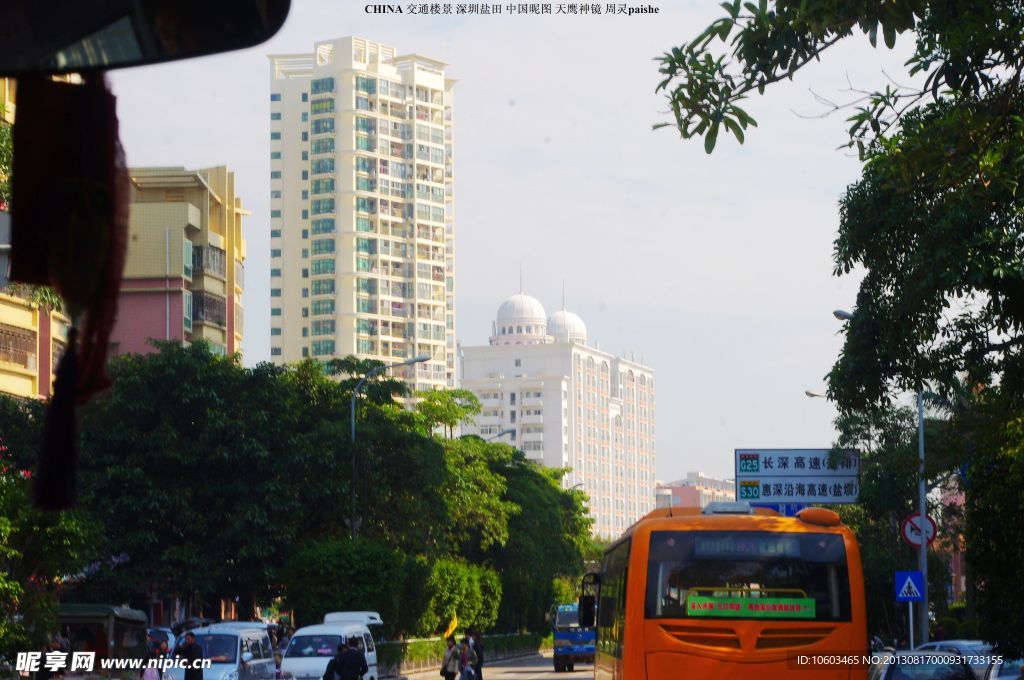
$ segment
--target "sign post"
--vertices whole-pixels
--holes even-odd
[[[914,619],[913,615],[914,603],[924,601],[924,576],[922,571],[897,571],[894,578],[896,602],[906,602],[908,606],[909,626],[909,642],[910,650],[914,649]]]
[[[859,496],[859,452],[850,450],[834,452],[829,449],[735,449],[735,462],[736,500],[758,504],[799,505],[857,503]]]

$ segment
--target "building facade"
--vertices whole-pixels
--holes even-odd
[[[424,354],[431,359],[396,373],[417,389],[455,386],[455,313],[452,107],[454,81],[445,77],[445,63],[418,55],[398,56],[395,48],[355,37],[317,42],[311,54],[270,55],[271,273],[271,351],[274,362],[294,362],[308,356],[323,360],[350,355],[392,363]]]
[[[69,320],[62,314],[33,299],[32,287],[9,285],[8,275],[11,235],[11,225],[7,207],[0,198],[0,392],[27,398],[45,398],[50,395],[56,367],[66,348]],[[15,80],[0,77],[0,127],[13,125],[15,110]]]
[[[111,354],[153,352],[152,339],[186,343],[203,338],[214,352],[229,355],[241,352],[244,327],[242,299],[246,250],[241,219],[248,214],[236,192],[235,175],[224,166],[194,170],[177,167],[134,168],[129,171],[131,182],[128,250],[119,301],[118,318],[111,337]]]
[[[658,483],[656,493],[658,507],[698,507],[702,508],[713,502],[730,502],[735,500],[735,481],[731,479],[719,479],[707,476],[699,472],[688,472],[685,478],[670,483]]]
[[[461,386],[474,392],[482,403],[482,413],[463,431],[486,438],[499,437],[521,449],[528,458],[549,467],[570,468],[562,483],[567,488],[580,488],[587,493],[596,536],[615,537],[655,506],[655,395],[653,370],[639,363],[603,351],[588,343],[586,326],[579,317],[563,309],[548,317],[539,300],[519,293],[504,301],[498,311],[488,346],[462,347]]]

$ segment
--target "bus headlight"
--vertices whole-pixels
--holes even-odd
[[[564,647],[572,645],[569,640],[561,639],[557,639],[553,642],[555,647]]]

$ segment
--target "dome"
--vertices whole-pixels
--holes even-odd
[[[533,297],[522,293],[518,293],[505,300],[500,306],[497,313],[497,322],[499,326],[505,324],[513,324],[521,322],[537,323],[544,324],[547,315],[540,301]]]
[[[585,324],[581,318],[575,314],[564,310],[560,310],[551,316],[547,322],[547,333],[557,341],[564,342],[576,342],[585,343],[587,339],[587,330]]]

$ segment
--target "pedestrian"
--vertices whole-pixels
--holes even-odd
[[[274,652],[275,672],[275,680],[284,680],[292,677],[291,672],[284,672],[282,669],[282,663],[283,659],[281,651]]]
[[[203,680],[203,671],[201,662],[204,657],[203,651],[201,647],[196,641],[196,637],[193,631],[189,631],[185,633],[184,644],[179,648],[175,650],[175,655],[187,661],[184,673],[184,680]]]
[[[461,641],[459,659],[459,669],[460,673],[459,680],[474,680],[475,676],[474,667],[477,661],[477,657],[470,646],[468,638],[464,637]]]
[[[50,670],[47,666],[47,654],[61,651],[61,645],[60,640],[56,637],[52,637],[42,648],[42,659],[39,670],[36,673],[36,680],[47,680],[64,674],[64,668],[59,668],[55,670]]]
[[[348,639],[348,645],[342,643],[338,645],[337,653],[328,664],[322,680],[360,680],[369,669],[363,652],[358,648],[360,638],[354,636]]]
[[[162,675],[159,666],[160,659],[159,648],[155,647],[152,649],[147,649],[147,656],[146,663],[143,667],[140,673],[141,680],[161,680]]]
[[[471,641],[472,643],[472,649],[475,654],[477,659],[473,667],[475,674],[475,680],[483,680],[482,669],[484,661],[484,644],[482,640],[482,636],[480,630],[474,631]]]
[[[447,680],[454,680],[459,672],[459,651],[456,645],[454,636],[450,636],[447,640],[447,648],[443,656],[440,674]]]
[[[291,635],[292,629],[285,627],[279,639],[279,647],[282,651],[286,651],[291,639]]]

